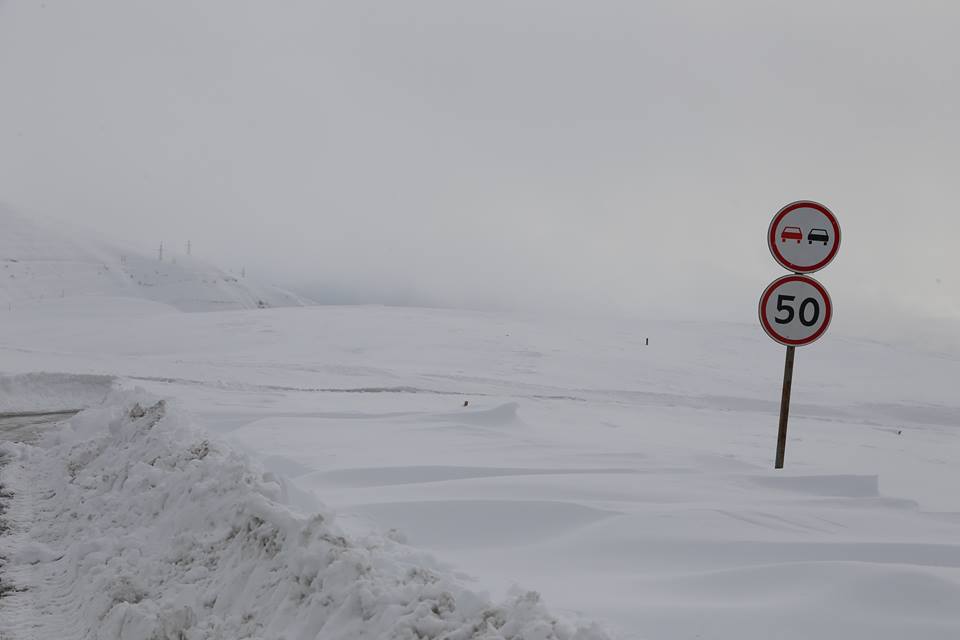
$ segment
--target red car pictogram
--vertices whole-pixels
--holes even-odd
[[[803,234],[800,228],[796,227],[785,227],[781,233],[781,241],[785,242],[788,240],[794,240],[799,244],[803,239]]]

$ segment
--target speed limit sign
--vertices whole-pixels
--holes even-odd
[[[805,274],[817,271],[828,265],[837,255],[841,239],[840,225],[834,213],[824,205],[810,200],[800,200],[782,207],[774,216],[768,228],[767,241],[770,251],[776,262],[793,273],[776,280],[765,289],[759,302],[759,319],[766,333],[775,341],[786,346],[786,350],[775,468],[782,469],[784,465],[787,431],[796,347],[813,343],[827,331],[833,315],[832,301],[826,289],[818,282]]]
[[[802,346],[814,342],[824,334],[829,326],[833,314],[832,302],[828,293],[822,285],[811,277],[800,275],[789,275],[777,279],[766,288],[761,297],[759,307],[760,321],[767,334],[774,340],[786,346]]]

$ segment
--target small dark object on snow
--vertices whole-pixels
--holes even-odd
[[[469,405],[469,401],[464,401],[463,407],[468,407]]]
[[[902,430],[897,430],[897,435],[902,435]]]

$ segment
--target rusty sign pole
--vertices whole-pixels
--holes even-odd
[[[787,346],[781,402],[778,438],[776,454],[775,469],[782,469],[784,465],[787,432],[795,353],[795,346]]]

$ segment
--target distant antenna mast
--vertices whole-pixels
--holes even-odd
[[[163,260],[163,243],[161,240],[159,248],[159,261],[162,262]]]
[[[192,245],[191,241],[187,241],[186,251],[188,256],[192,256]]]

